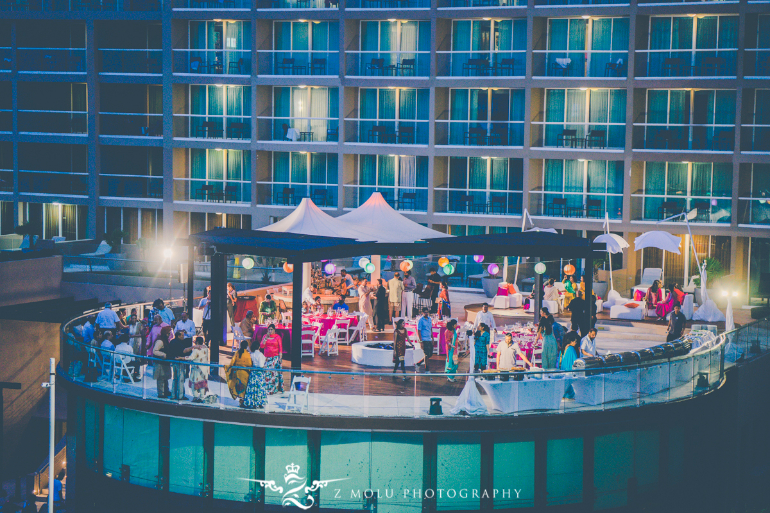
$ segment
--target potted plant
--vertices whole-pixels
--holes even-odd
[[[497,264],[497,272],[493,274],[488,274],[489,266],[486,270],[487,274],[482,277],[482,286],[487,298],[493,298],[497,294],[498,286],[503,280],[499,275],[502,269],[502,258],[498,258],[493,262]]]

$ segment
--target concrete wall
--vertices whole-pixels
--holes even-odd
[[[3,285],[3,289],[0,295],[0,307],[24,303],[54,299],[62,297],[61,285],[62,281],[62,256],[52,256],[44,258],[33,258],[22,260],[4,262],[0,263],[0,281]]]

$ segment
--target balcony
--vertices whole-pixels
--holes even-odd
[[[251,74],[251,50],[227,50],[217,49],[211,50],[189,49],[173,49],[173,73],[181,74],[234,75],[247,76]]]
[[[227,181],[206,179],[174,178],[174,201],[189,202],[210,202],[227,204],[228,203],[251,204],[251,181],[237,181],[229,180]]]
[[[436,51],[437,76],[446,77],[505,78],[518,77],[524,77],[526,72],[526,51],[494,52]]]
[[[523,147],[523,141],[524,121],[502,121],[486,122],[468,121],[436,120],[436,145],[447,146],[480,146]]]
[[[318,206],[322,208],[336,208],[338,204],[337,199],[337,192],[338,186],[335,184],[315,184],[299,183],[277,182],[259,182],[257,185],[257,201],[259,205],[297,206],[303,198],[309,198]]]
[[[229,10],[246,11],[251,10],[252,4],[250,0],[173,0],[173,10]]]
[[[20,133],[51,134],[64,134],[83,135],[87,134],[87,112],[83,111],[27,110],[18,110],[18,128]]]
[[[12,193],[14,188],[14,175],[13,170],[0,170],[0,193]]]
[[[62,172],[58,171],[37,171],[19,170],[19,192],[23,193],[40,194],[62,196],[87,196],[87,173]]]
[[[100,135],[142,137],[153,137],[158,138],[162,137],[163,125],[162,114],[128,113],[118,113],[100,112]]]
[[[430,0],[347,0],[346,5],[346,9],[368,10],[390,10],[413,9],[430,9]]]
[[[415,212],[427,212],[427,207],[428,189],[419,187],[399,187],[395,186],[344,184],[345,202],[345,208],[355,208],[366,202],[374,192],[380,192],[387,203],[396,210]]]
[[[339,138],[339,118],[298,118],[276,117],[258,117],[258,125],[259,141],[311,142],[337,142]]]
[[[100,174],[100,197],[129,198],[156,199],[162,199],[163,195],[163,176],[145,176],[133,174],[110,174]]]
[[[526,7],[527,2],[523,0],[439,0],[438,5],[439,9],[472,8],[485,8],[483,9],[495,8]]]
[[[731,199],[727,197],[719,198],[712,196],[680,196],[643,194],[643,191],[637,191],[631,195],[631,220],[639,222],[658,222],[684,212],[690,212],[689,223],[722,224],[731,224]],[[675,223],[684,223],[684,218],[680,217],[668,222]]]
[[[680,124],[672,125],[649,123],[635,123],[633,128],[634,150],[666,151],[670,152],[687,151],[732,152],[734,148],[735,136],[735,125],[726,125]]]
[[[259,50],[258,76],[339,76],[339,51],[302,51],[280,50]]]
[[[257,8],[269,10],[273,9],[277,10],[292,9],[339,9],[339,0],[259,0]]]
[[[765,154],[770,153],[770,125],[760,125],[755,124],[751,125],[742,125],[741,130],[741,152],[747,152],[763,153]]]
[[[106,49],[99,49],[100,55],[100,74],[137,75],[148,75],[146,74],[159,75],[162,73],[162,49]]]
[[[86,74],[85,48],[18,48],[17,52],[18,68],[20,73],[77,73]]]
[[[393,120],[345,119],[345,143],[385,144],[390,145],[428,145],[429,121],[403,120]]]
[[[345,53],[349,56],[347,60],[346,75],[356,77],[428,77],[430,73],[430,51],[394,52],[349,51]]]
[[[530,191],[530,211],[532,215],[546,217],[591,220],[603,221],[607,215],[610,219],[622,219],[623,194],[591,194],[584,191],[563,192],[553,191],[544,191],[541,187]]]
[[[746,48],[744,56],[744,74],[745,78],[765,78],[770,77],[770,49],[760,49]]]
[[[677,50],[636,50],[636,78],[736,78],[737,49],[723,49],[717,50],[707,49],[705,50],[689,50],[685,51]]]
[[[621,151],[625,149],[625,123],[574,123],[533,121],[531,125],[533,147],[551,148],[578,149],[612,151]]]
[[[12,121],[13,113],[12,109],[0,109],[0,133],[12,133],[13,127]]]
[[[13,53],[11,47],[0,47],[0,73],[8,73],[11,71],[13,60]]]
[[[173,138],[179,138],[208,140],[212,139],[219,140],[227,140],[248,141],[251,137],[251,117],[220,116],[189,114],[175,114],[173,122]]]
[[[0,11],[30,11],[34,12],[49,11],[115,11],[120,12],[159,11],[162,3],[158,0],[5,0],[0,3]]]
[[[535,5],[539,7],[556,6],[578,7],[588,5],[608,6],[613,5],[629,5],[629,1],[619,0],[535,0]]]
[[[522,191],[484,191],[461,189],[452,189],[445,186],[435,187],[434,208],[437,213],[448,214],[471,214],[494,215],[521,215]]]
[[[739,225],[747,225],[765,227],[770,227],[770,195],[767,197],[751,197],[739,198],[738,205],[740,215],[738,221]]]
[[[625,79],[627,75],[628,51],[596,50],[592,51],[550,50],[533,50],[533,76],[538,77],[583,78]]]

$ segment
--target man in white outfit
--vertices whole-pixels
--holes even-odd
[[[476,314],[474,325],[474,333],[478,328],[478,326],[482,323],[486,324],[489,327],[490,333],[497,328],[492,314],[489,310],[489,306],[486,303],[482,305],[482,311]]]
[[[404,291],[402,292],[401,315],[403,317],[411,318],[412,316],[414,295],[413,292],[416,287],[416,281],[410,270],[405,272],[405,276],[403,281]]]

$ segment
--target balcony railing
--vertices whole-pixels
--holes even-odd
[[[482,77],[486,78],[501,77],[524,77],[526,70],[526,51],[496,52],[436,51],[437,76],[450,77]]]
[[[5,193],[12,193],[14,189],[14,174],[13,170],[7,170],[3,169],[5,170],[0,170],[0,192]]]
[[[100,196],[105,197],[132,198],[157,199],[162,199],[163,195],[163,176],[145,176],[133,174],[111,174],[100,174]]]
[[[251,50],[225,50],[173,49],[173,72],[181,74],[240,75],[251,75]]]
[[[87,112],[83,111],[63,111],[41,110],[18,110],[18,126],[19,132],[32,133],[55,134],[87,134]]]
[[[13,53],[11,47],[0,47],[0,73],[9,72],[11,71],[13,62]]]
[[[428,77],[430,73],[430,51],[400,52],[347,51],[348,58],[346,68],[346,76],[381,77]]]
[[[87,195],[87,173],[81,173],[54,171],[37,171],[19,170],[19,193],[47,194],[71,196],[83,196]]]
[[[758,49],[746,48],[744,56],[744,75],[746,78],[761,77],[770,77],[770,49]]]
[[[592,194],[582,191],[566,192],[546,191],[540,190],[530,190],[530,211],[533,215],[549,217],[604,220],[606,214],[611,219],[622,219],[623,194]]]
[[[346,5],[346,9],[384,10],[417,9],[430,9],[430,0],[347,0]]]
[[[345,119],[345,143],[359,143],[405,145],[427,145],[429,122],[425,120],[420,121],[412,120],[389,120]]]
[[[734,125],[719,125],[687,124],[671,125],[648,123],[635,123],[633,128],[634,140],[634,149],[673,151],[713,151],[732,152],[734,148],[735,130]]]
[[[518,7],[526,7],[527,3],[525,0],[439,0],[438,5],[439,9],[464,8],[494,8],[499,7],[503,8]]]
[[[535,6],[570,6],[599,5],[627,5],[630,3],[625,0],[535,0]]]
[[[12,109],[0,109],[0,132],[11,133],[13,129],[12,122],[12,116],[13,112]]]
[[[668,4],[675,5],[691,1],[689,0],[640,0],[638,4]],[[738,3],[738,0],[699,0],[705,3],[724,4],[731,4]]]
[[[258,0],[258,8],[263,9],[339,9],[339,0]]]
[[[730,197],[710,196],[692,196],[658,195],[634,193],[631,197],[631,217],[632,221],[656,222],[684,212],[692,212],[694,216],[689,219],[689,223],[726,224],[730,224],[732,203]],[[684,223],[684,219],[681,217],[670,222]]]
[[[303,76],[339,76],[339,51],[300,51],[278,50],[259,50],[258,75],[280,75]]]
[[[212,202],[221,203],[251,203],[251,181],[235,181],[229,180],[226,182],[218,180],[180,178],[174,178],[174,201]]]
[[[252,4],[251,0],[173,0],[173,10],[249,10],[252,8]]]
[[[738,223],[742,225],[752,225],[766,227],[770,227],[770,197],[747,197],[743,198],[739,198],[738,205],[740,214]]]
[[[770,153],[770,125],[754,125],[742,125],[741,130],[741,152],[753,152]]]
[[[569,148],[574,149],[607,150],[621,150],[625,148],[625,123],[580,123],[546,122],[539,121],[531,123],[533,147]]]
[[[427,212],[428,189],[423,187],[414,187],[378,186],[368,185],[344,184],[345,198],[345,208],[355,208],[366,202],[374,192],[380,192],[387,203],[396,210],[422,212]]]
[[[542,77],[583,78],[627,78],[628,51],[598,51],[535,50],[533,54],[533,76]]]
[[[0,11],[31,11],[35,12],[44,11],[116,11],[120,12],[153,11],[159,11],[161,7],[161,2],[157,0],[1,0],[0,5]]]
[[[440,213],[497,215],[520,215],[522,211],[522,191],[504,191],[455,189],[444,187],[437,187],[435,191],[434,204],[435,212]]]
[[[85,48],[17,48],[18,68],[20,72],[27,73],[86,73]]]
[[[116,113],[102,112],[100,115],[100,135],[126,136],[162,137],[163,123],[162,114],[128,113]]]
[[[251,136],[251,116],[215,116],[184,114],[175,114],[173,122],[173,137],[178,138],[244,140],[249,140]]]
[[[436,144],[454,146],[498,146],[521,147],[523,142],[524,121],[497,121],[489,122],[467,121],[436,120]]]
[[[636,77],[641,78],[708,77],[736,77],[737,49],[702,49],[700,50],[636,50]]]
[[[101,60],[100,73],[125,74],[161,74],[162,70],[161,59],[162,61],[162,49],[99,49],[101,56]]]
[[[339,118],[298,118],[276,117],[259,117],[258,122],[258,128],[259,140],[266,141],[309,142],[337,142],[339,138]]]
[[[257,184],[257,204],[262,205],[297,206],[303,198],[310,198],[318,206],[322,208],[332,208],[337,207],[337,192],[338,186],[335,184],[311,184],[280,182],[261,182]]]

